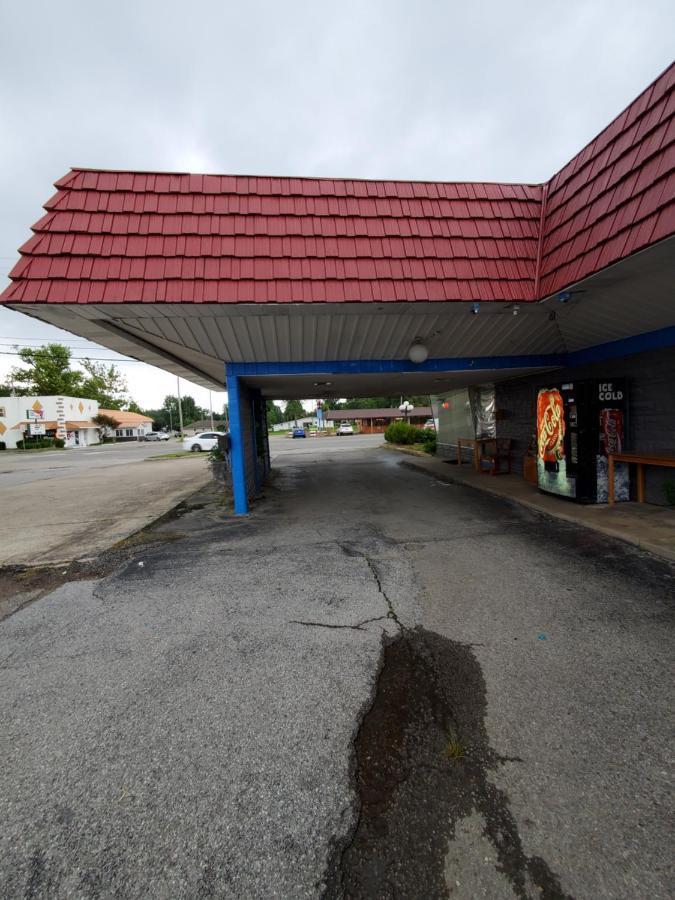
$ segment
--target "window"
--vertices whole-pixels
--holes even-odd
[[[0,407],[0,417],[6,417],[6,412],[5,407],[1,406]]]
[[[129,428],[125,429],[125,434],[127,437],[131,437],[135,434],[134,433],[132,428]]]
[[[115,433],[117,437],[123,437],[124,435],[124,433],[122,429],[116,429],[116,431]]]

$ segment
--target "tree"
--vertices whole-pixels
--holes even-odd
[[[134,400],[130,400],[127,407],[126,407],[129,412],[133,412],[139,414],[146,414]]]
[[[114,418],[105,414],[100,414],[100,413],[93,417],[92,420],[98,427],[99,439],[102,443],[105,438],[107,430],[115,431],[120,424],[121,423]]]
[[[350,398],[343,403],[334,408],[351,409],[398,408],[401,403],[401,397],[400,395],[391,397],[368,397]],[[429,406],[430,401],[428,395],[417,395],[404,397],[416,407],[421,406]]]
[[[129,403],[128,390],[126,380],[118,368],[113,364],[108,364],[85,359],[81,363],[87,374],[80,389],[81,396],[90,399],[96,400],[102,408],[115,409],[121,409]]]
[[[83,377],[81,373],[70,368],[70,350],[61,344],[53,343],[41,348],[22,348],[18,354],[22,361],[27,364],[27,368],[13,368],[11,375],[16,385],[16,392],[20,395],[32,394],[78,396],[81,390]]]
[[[306,416],[306,412],[302,406],[300,400],[295,399],[287,401],[283,414],[283,421],[295,421]]]
[[[267,400],[266,403],[267,421],[268,427],[284,421],[281,409],[271,400]]]
[[[162,420],[162,427],[170,427],[171,424],[174,429],[178,429],[180,424],[178,409],[178,400],[176,396],[172,395],[167,395],[164,400],[162,410],[156,411],[161,415],[157,417],[156,421]],[[181,405],[183,424],[188,425],[198,420],[207,419],[210,417],[210,412],[198,406],[190,395],[181,396]]]

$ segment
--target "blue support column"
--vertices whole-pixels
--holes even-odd
[[[226,368],[226,384],[228,395],[231,446],[230,451],[234,508],[235,515],[247,515],[249,511],[246,482],[244,437],[242,424],[239,380],[238,376],[230,373]]]
[[[256,497],[260,489],[261,479],[258,464],[258,449],[256,437],[257,421],[257,409],[256,394],[253,390],[251,393],[250,406],[251,430],[252,459],[253,465],[255,491]]]

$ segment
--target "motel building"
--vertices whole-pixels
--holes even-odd
[[[675,445],[675,67],[670,67],[575,157],[543,184],[443,183],[109,171],[73,169],[58,180],[0,299],[9,307],[215,390],[226,384],[230,406],[231,458],[235,513],[246,514],[270,467],[264,401],[275,399],[432,394],[439,418],[439,444],[452,448],[452,436],[477,437],[480,429],[511,442],[515,472],[521,471],[528,453],[534,452],[540,487],[572,500],[598,501],[607,496],[607,455],[629,450],[666,461],[646,467],[646,500],[663,504]],[[617,462],[617,499],[635,497],[635,469]]]

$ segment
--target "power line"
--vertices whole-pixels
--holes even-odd
[[[60,341],[46,341],[42,343],[39,343],[33,340],[27,341],[28,340],[9,339],[7,340],[0,340],[0,346],[24,346],[31,349],[40,349],[53,344],[60,344]],[[80,350],[86,350],[88,346],[92,346],[96,350],[98,345],[92,343],[82,343],[76,346],[74,344],[65,348],[69,349]]]
[[[87,360],[108,362],[113,363],[139,363],[147,365],[152,365],[140,360],[129,358],[103,358],[86,356],[88,357],[77,357],[71,356],[69,360],[76,361],[83,361]],[[0,355],[19,356],[19,354],[8,351],[0,350]],[[39,347],[35,348],[21,348],[24,349],[42,349]]]

